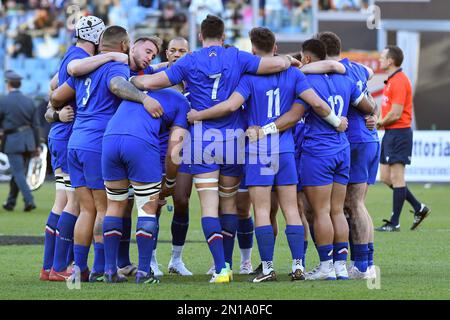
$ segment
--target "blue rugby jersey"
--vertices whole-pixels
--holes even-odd
[[[346,131],[348,139],[350,143],[354,143],[375,142],[379,141],[378,135],[376,129],[372,130],[367,129],[365,122],[365,115],[354,107],[350,107],[347,114],[349,125],[348,130]],[[369,73],[365,67],[358,63],[353,62],[346,58],[340,61],[346,68],[346,75],[350,77],[354,81],[355,81],[359,89],[364,93],[368,92],[367,86],[367,82],[369,77]]]
[[[201,49],[186,55],[176,61],[176,63],[165,71],[171,83],[176,84],[184,80],[189,89],[189,100],[193,109],[200,111],[211,107],[219,103],[228,99],[237,86],[242,75],[246,73],[256,74],[261,58],[240,50],[234,47],[224,48],[220,46],[212,46],[210,47]],[[221,130],[221,139],[228,140],[234,138],[234,134],[228,137],[226,134],[226,129],[237,129],[242,127],[241,114],[242,110],[240,109],[231,114],[220,118],[202,121],[202,128],[203,132],[209,129]],[[203,138],[192,135],[192,139],[201,140]],[[193,134],[195,125],[190,127]]]
[[[65,83],[70,76],[67,71],[67,67],[69,63],[73,60],[86,58],[90,56],[85,50],[79,47],[75,46],[71,46],[67,51],[62,60],[58,73],[58,87]],[[54,122],[51,124],[51,128],[49,132],[49,138],[57,140],[68,140],[72,132],[73,122],[71,122]],[[76,114],[76,102],[75,100],[69,103],[72,107]]]
[[[102,139],[108,122],[114,114],[122,100],[109,90],[109,83],[113,78],[118,76],[128,80],[129,76],[129,66],[125,64],[117,62],[108,62],[92,72],[81,77],[69,78],[67,83],[76,91],[77,111],[77,116],[73,128],[73,133],[69,140],[68,148],[90,151],[101,153],[102,147]]]
[[[321,98],[328,103],[330,107],[337,116],[346,116],[349,108],[350,103],[357,105],[363,99],[364,95],[357,86],[355,82],[345,75],[335,74],[311,74],[306,76],[310,84]],[[349,146],[349,142],[345,133],[338,132],[329,124],[314,112],[310,111],[305,119],[304,138],[302,152],[317,156],[321,156],[334,155]],[[311,107],[308,104],[304,103],[308,111]]]

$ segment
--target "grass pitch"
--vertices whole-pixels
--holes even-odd
[[[186,265],[195,275],[191,277],[171,276],[167,274],[167,265],[170,259],[171,243],[170,224],[172,216],[165,206],[160,221],[160,233],[157,254],[160,267],[165,273],[159,285],[137,286],[131,278],[129,283],[111,285],[82,283],[80,290],[69,290],[65,283],[40,282],[38,278],[43,254],[43,241],[38,245],[0,245],[0,299],[153,299],[179,299],[234,300],[322,299],[450,299],[450,216],[448,212],[450,185],[433,185],[429,190],[418,184],[409,186],[416,196],[432,208],[432,213],[415,232],[409,231],[412,221],[409,204],[405,203],[401,221],[402,232],[396,233],[375,233],[375,263],[380,269],[380,282],[372,285],[378,288],[369,289],[367,282],[362,280],[323,282],[290,282],[287,275],[290,269],[291,259],[284,232],[284,222],[280,212],[278,217],[280,233],[277,239],[274,261],[279,281],[272,283],[252,284],[247,281],[250,277],[237,275],[232,283],[224,285],[213,285],[208,283],[210,276],[203,275],[210,267],[212,259],[204,239],[201,227],[198,200],[194,191],[190,206],[191,211],[189,233],[183,255]],[[51,183],[47,183],[34,194],[38,209],[30,213],[21,212],[24,203],[19,202],[15,212],[0,211],[0,235],[43,236],[47,216],[53,202],[54,188]],[[376,225],[380,225],[381,219],[389,217],[391,211],[392,191],[381,185],[376,185],[369,190],[367,205]],[[318,261],[317,255],[310,241],[307,256],[307,269],[314,267]],[[260,262],[255,239],[252,259],[254,266]],[[8,189],[6,184],[0,184],[0,201],[5,200]],[[238,269],[240,259],[238,246],[236,242],[234,257],[235,269]],[[137,262],[137,247],[132,243],[131,250],[132,261]],[[92,266],[93,249],[89,259]]]

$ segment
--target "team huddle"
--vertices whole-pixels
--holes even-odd
[[[77,43],[69,48],[63,59],[58,73],[52,80],[49,107],[45,117],[52,125],[48,141],[56,180],[56,198],[46,225],[43,266],[40,280],[118,283],[134,275],[136,283],[159,283],[163,272],[159,269],[156,257],[160,212],[168,197],[173,197],[174,213],[171,226],[172,252],[168,272],[185,276],[192,275],[181,258],[189,224],[189,198],[194,184],[200,201],[202,229],[214,263],[207,273],[212,275],[210,283],[227,283],[233,280],[233,249],[237,237],[241,255],[239,274],[252,274],[253,283],[277,280],[273,259],[275,242],[278,232],[276,213],[280,207],[286,222],[285,232],[292,259],[291,280],[327,280],[364,279],[376,277],[373,262],[373,224],[364,203],[369,184],[374,184],[379,162],[380,146],[376,129],[378,109],[367,89],[367,82],[373,75],[372,69],[340,57],[341,45],[339,37],[331,32],[324,32],[303,43],[300,52],[295,55],[277,55],[276,37],[269,29],[258,27],[250,31],[252,54],[224,44],[224,22],[217,17],[209,15],[202,23],[199,37],[203,48],[189,53],[189,43],[183,38],[171,39],[166,52],[168,63],[150,64],[161,49],[161,40],[153,36],[138,37],[131,46],[128,31],[118,26],[107,27],[95,16],[81,17],[76,26]],[[139,259],[137,266],[130,261],[131,218],[134,205],[137,209],[136,239]],[[309,237],[313,240],[321,263],[306,273],[305,258]],[[251,262],[254,234],[262,263],[254,271]],[[92,240],[94,244],[94,260],[92,268],[88,268],[88,256]],[[351,263],[347,266],[347,256],[350,249]]]

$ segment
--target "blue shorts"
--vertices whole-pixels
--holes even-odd
[[[297,192],[301,192],[303,191],[303,187],[301,177],[300,163],[301,159],[301,152],[297,152],[295,153],[295,157],[297,172],[298,181],[297,186]]]
[[[331,184],[335,182],[343,185],[347,185],[349,180],[350,160],[350,147],[346,147],[345,149],[334,155],[321,157],[308,154],[302,153],[300,160],[300,171],[302,175],[302,187],[311,186],[322,186]]]
[[[51,158],[51,165],[54,171],[59,168],[65,173],[69,173],[67,154],[67,150],[68,140],[57,140],[48,138],[48,147],[50,152]]]
[[[412,151],[413,145],[413,134],[411,128],[405,128],[401,129],[392,129],[386,130],[382,140],[381,151],[380,164],[390,164],[401,163],[408,166],[411,162]]]
[[[114,181],[126,179],[142,183],[149,183],[162,181],[162,170],[160,160],[160,154],[159,149],[141,139],[132,136],[124,135],[108,135],[103,138],[102,157],[102,167],[103,179],[106,181]]]
[[[190,164],[186,164],[182,162],[179,167],[178,172],[179,173],[188,174],[192,174],[191,171],[191,166]]]
[[[191,146],[191,172],[193,175],[212,172],[219,170],[221,175],[233,177],[239,177],[242,175],[245,158],[244,150],[245,146],[238,146],[238,140],[236,139],[227,142],[223,141],[192,141]]]
[[[379,142],[371,142],[367,143],[355,143],[350,145],[351,155],[351,160],[349,178],[349,184],[357,184],[361,183],[374,184],[376,180],[376,177],[378,169],[380,156],[380,146]]]
[[[85,187],[96,190],[105,190],[104,182],[102,178],[101,159],[101,154],[97,152],[88,151],[77,149],[68,149],[68,163],[69,171],[72,188]]]
[[[294,153],[282,153],[277,156],[262,160],[258,157],[252,157],[252,160],[255,160],[256,164],[251,163],[247,155],[247,162],[245,166],[245,183],[247,187],[256,186],[263,186],[296,185],[298,182],[296,165]]]

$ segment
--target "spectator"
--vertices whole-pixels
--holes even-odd
[[[13,58],[15,58],[20,55],[24,55],[25,57],[29,58],[33,57],[33,47],[32,38],[27,32],[28,28],[26,25],[22,25],[19,29],[18,33],[14,40],[14,42],[11,54]]]
[[[196,17],[196,22],[198,26],[205,19],[208,14],[212,14],[220,17],[224,10],[224,8],[221,0],[192,0],[189,8],[189,12]]]

